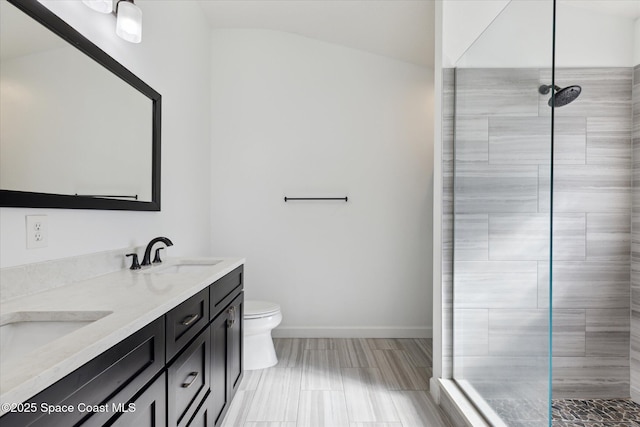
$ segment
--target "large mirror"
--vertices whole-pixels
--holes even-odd
[[[160,95],[138,78],[59,18],[36,0],[0,0],[0,206],[136,210],[160,210]]]

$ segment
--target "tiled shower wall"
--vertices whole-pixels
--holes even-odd
[[[631,352],[630,356],[631,370],[631,397],[640,404],[640,64],[634,68],[632,97],[633,103],[633,127],[632,131],[633,143],[633,198],[632,221],[631,282]]]
[[[527,368],[546,356],[549,268],[548,230],[550,174],[550,112],[548,96],[538,95],[538,85],[551,83],[551,70],[527,69],[458,69],[456,74],[455,149],[456,186],[455,257],[456,314],[464,329],[464,342],[456,342],[456,356],[463,355],[464,377],[471,380],[526,380]],[[631,190],[632,165],[631,132],[632,68],[557,69],[556,85],[580,84],[584,91],[571,105],[556,109],[554,188],[554,357],[554,398],[629,397]],[[448,182],[448,155],[452,148],[443,147],[444,196],[443,200],[443,293],[445,313],[452,261],[447,218],[453,188]],[[451,141],[445,132],[444,142]]]

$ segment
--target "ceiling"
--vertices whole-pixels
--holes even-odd
[[[231,0],[199,0],[212,29],[234,28],[278,30],[362,50],[427,67],[434,67],[434,0]]]

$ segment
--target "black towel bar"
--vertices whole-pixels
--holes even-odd
[[[342,200],[346,202],[348,201],[348,197],[332,198],[296,198],[286,197],[285,195],[284,200],[285,202],[289,201],[304,200]]]

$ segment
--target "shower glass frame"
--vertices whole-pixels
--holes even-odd
[[[454,71],[453,160],[453,354],[453,378],[461,389],[492,425],[551,425],[552,345],[553,191],[554,106],[546,103],[555,96],[555,0],[511,0],[457,62]],[[518,68],[492,65],[504,62],[501,53],[513,49],[528,52],[527,43],[533,43],[538,53],[537,63]],[[525,28],[508,27],[511,15],[525,13],[533,6],[542,18]],[[511,46],[496,46],[493,53],[485,54],[496,40],[502,40]],[[552,85],[548,95],[537,92],[541,84]],[[545,37],[527,37],[527,32]],[[527,100],[518,100],[518,93]]]

